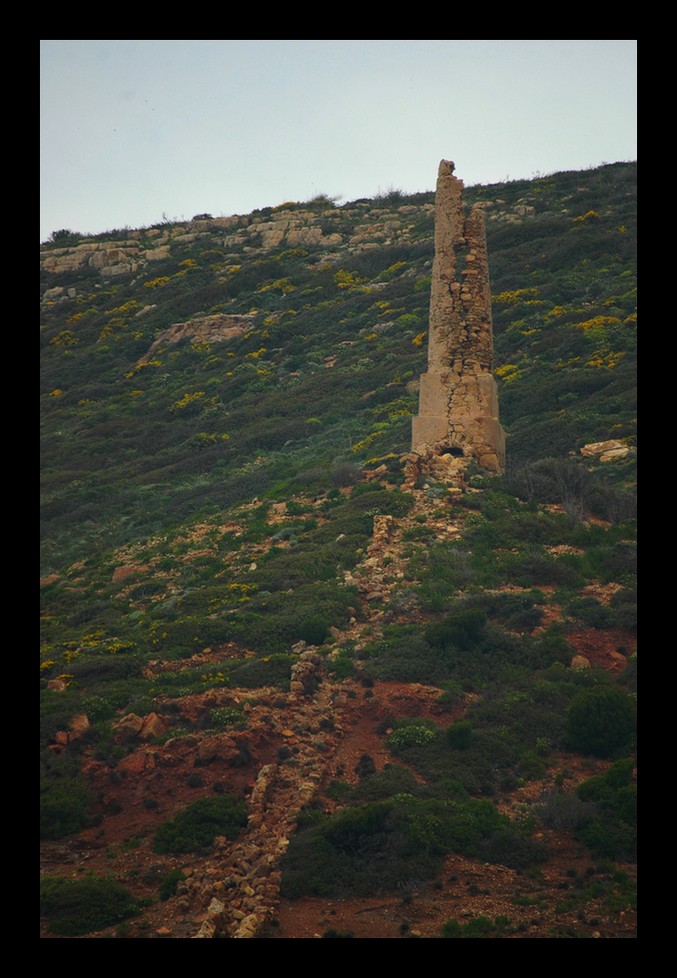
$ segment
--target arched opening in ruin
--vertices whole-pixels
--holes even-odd
[[[465,454],[462,448],[458,445],[452,444],[443,448],[442,454],[448,454],[454,457],[464,457]]]

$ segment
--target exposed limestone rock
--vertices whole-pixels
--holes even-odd
[[[582,655],[577,655],[572,658],[570,666],[573,670],[589,669],[591,668],[591,664],[589,659]]]
[[[290,693],[295,696],[305,696],[312,695],[321,681],[322,675],[322,657],[314,651],[305,651],[300,654],[299,659],[291,666],[290,685]]]
[[[205,920],[201,925],[198,933],[194,935],[194,939],[211,939],[215,937],[216,931],[216,925],[213,920]]]
[[[631,449],[618,440],[608,440],[603,442],[587,444],[580,449],[580,453],[583,457],[590,458],[598,458],[600,462],[605,462],[626,457],[631,453]]]
[[[250,914],[241,921],[232,935],[233,938],[254,938],[256,935],[261,925],[261,921],[256,914]]]
[[[136,737],[142,740],[150,740],[164,734],[168,728],[168,723],[155,713],[151,713],[144,717],[140,717],[135,714],[129,713],[113,724],[113,728],[124,738]]]
[[[130,274],[138,268],[140,255],[138,243],[134,241],[124,241],[112,246],[106,243],[88,242],[69,248],[50,250],[41,255],[41,264],[44,271],[58,274],[69,271],[74,271],[88,267],[96,269],[105,274]]]
[[[196,318],[186,322],[174,324],[162,332],[153,343],[146,354],[137,361],[137,366],[144,363],[148,362],[159,348],[175,344],[182,340],[189,339],[194,343],[207,343],[224,342],[235,339],[243,335],[252,322],[253,317],[248,315],[215,314],[209,316]]]
[[[48,289],[44,292],[43,299],[46,302],[51,302],[63,296],[65,292],[64,288],[60,286],[55,286],[55,287]]]
[[[168,722],[157,714],[151,711],[145,718],[139,735],[140,739],[146,741],[164,735],[169,727]]]
[[[438,173],[435,210],[435,252],[431,288],[429,328],[428,369],[420,378],[419,411],[412,424],[412,449],[421,453],[448,454],[466,459],[474,458],[484,469],[499,473],[503,471],[505,456],[505,435],[499,423],[496,383],[492,375],[493,349],[491,309],[486,241],[482,205],[475,205],[467,216],[462,203],[463,183],[453,175],[454,163],[441,160]]]
[[[70,730],[71,739],[77,739],[87,732],[90,728],[90,722],[88,718],[85,714],[79,714],[71,719],[69,726]]]
[[[113,728],[118,731],[125,734],[131,734],[134,736],[138,736],[143,726],[143,718],[135,714],[131,713],[126,715],[119,720],[113,723]]]

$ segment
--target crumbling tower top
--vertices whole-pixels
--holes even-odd
[[[439,164],[435,204],[435,244],[430,303],[427,372],[420,377],[419,413],[412,421],[412,450],[420,452],[446,452],[469,459],[473,458],[488,471],[503,472],[505,456],[505,435],[499,423],[496,383],[492,375],[493,345],[488,259],[482,206],[475,204],[467,214],[462,203],[463,183],[454,174],[454,162],[443,160]]]

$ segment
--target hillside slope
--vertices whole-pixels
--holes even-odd
[[[43,547],[41,648],[43,936],[170,937],[634,937],[635,486],[635,165],[615,165],[465,191],[486,206],[501,421],[508,434],[508,473],[499,480],[469,468],[462,489],[450,490],[441,471],[413,481],[404,462],[425,352],[432,245],[433,197],[399,195],[338,205],[324,198],[227,218],[209,218],[84,238],[62,230],[41,251]]]

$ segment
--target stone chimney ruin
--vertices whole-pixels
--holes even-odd
[[[462,200],[463,182],[454,176],[454,162],[443,160],[439,165],[435,203],[435,250],[431,288],[427,371],[420,377],[419,414],[412,419],[412,451],[424,455],[449,455],[468,460],[473,459],[489,472],[501,474],[505,464],[505,434],[499,423],[497,388],[492,372],[493,348],[491,302],[486,238],[482,206],[476,204],[466,214]]]

